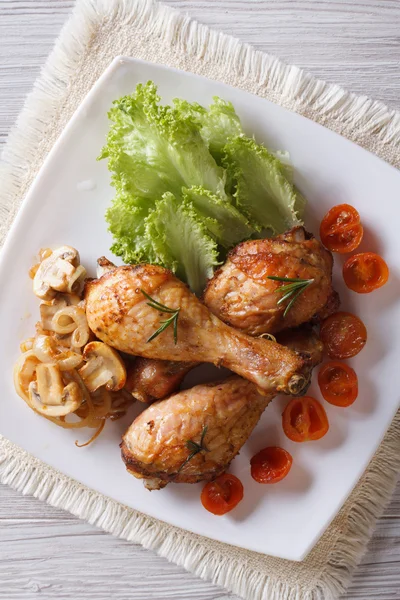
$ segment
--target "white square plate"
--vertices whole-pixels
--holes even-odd
[[[0,268],[0,324],[2,335],[0,354],[1,371],[0,433],[50,465],[88,486],[133,508],[187,530],[234,545],[292,560],[304,558],[336,514],[363,472],[385,433],[399,405],[398,364],[400,353],[399,257],[400,173],[376,157],[325,128],[256,96],[191,74],[128,58],[116,58],[91,91],[71,120],[42,167],[11,230],[1,255]],[[113,100],[134,91],[136,83],[154,79],[164,102],[178,96],[207,105],[215,94],[233,102],[247,132],[271,148],[289,150],[295,169],[296,184],[308,199],[306,227],[317,234],[320,218],[335,204],[347,202],[359,209],[366,233],[360,250],[379,251],[391,267],[390,281],[384,288],[366,296],[354,294],[343,287],[340,274],[342,258],[336,257],[335,284],[342,296],[342,307],[359,315],[367,326],[369,338],[365,349],[351,362],[360,377],[359,397],[353,407],[342,409],[325,404],[331,425],[329,433],[320,442],[293,444],[283,434],[280,421],[284,398],[277,399],[270,405],[250,439],[232,465],[231,471],[240,477],[245,487],[245,499],[233,512],[223,517],[215,517],[202,508],[199,498],[201,485],[171,485],[159,492],[148,492],[139,481],[127,474],[120,457],[119,443],[122,432],[133,418],[131,413],[123,422],[107,423],[105,431],[93,445],[79,449],[74,444],[77,435],[84,439],[87,432],[63,430],[33,413],[15,393],[12,380],[13,365],[19,354],[19,342],[30,335],[38,318],[38,302],[32,292],[28,271],[39,248],[67,244],[79,249],[82,263],[93,272],[97,257],[110,254],[111,239],[104,219],[104,213],[113,196],[106,161],[96,162],[108,129],[107,112]],[[257,450],[272,444],[282,445],[292,453],[294,462],[290,475],[277,486],[264,486],[252,481],[248,461]],[[320,398],[315,382],[309,393]]]

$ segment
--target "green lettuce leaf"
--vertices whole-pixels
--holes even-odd
[[[294,187],[285,177],[286,167],[262,145],[257,144],[255,140],[244,136],[240,136],[228,141],[224,148],[223,164],[228,172],[229,178],[235,186],[234,198],[238,209],[246,215],[256,230],[269,230],[273,233],[280,233],[292,227],[301,223],[299,213],[303,204]]]
[[[145,219],[154,203],[144,203],[128,195],[118,192],[111,205],[106,212],[106,220],[109,225],[109,230],[113,236],[114,242],[111,249],[114,254],[121,257],[125,263],[130,263],[147,262],[155,264],[160,264],[157,260],[157,256],[154,251],[151,239],[147,236],[145,228]]]
[[[209,108],[182,100],[175,100],[171,106],[162,106],[154,82],[137,85],[135,93],[116,100],[109,111],[110,127],[106,143],[99,158],[107,159],[116,195],[105,215],[114,242],[111,250],[127,263],[144,262],[162,265],[172,270],[197,293],[201,293],[214,268],[233,246],[242,240],[284,231],[299,223],[305,201],[292,184],[292,168],[287,153],[273,153],[244,135],[240,121],[231,103],[216,97]]]
[[[190,117],[196,124],[199,129],[201,135],[208,147],[210,152],[218,164],[221,164],[223,153],[223,149],[229,138],[238,136],[243,134],[243,132],[240,120],[231,102],[226,101],[218,97],[214,97],[213,101],[208,110],[196,103],[190,103],[184,100],[178,99],[173,100],[175,107],[183,114]]]
[[[203,221],[204,225],[208,231],[221,246],[228,249],[237,243],[250,237],[255,230],[250,224],[247,218],[231,203],[220,199],[219,197],[202,187],[194,187],[184,190],[184,199],[193,206],[194,210]]]
[[[199,294],[203,291],[208,278],[212,276],[214,269],[218,264],[218,249],[215,240],[209,235],[202,221],[189,203],[179,201],[170,193],[166,193],[156,204],[155,208],[149,213],[145,224],[147,235],[151,239],[159,262],[173,271],[181,279],[187,282],[192,291]]]
[[[113,172],[112,183],[117,188],[138,197],[152,199],[159,198],[168,190],[178,198],[182,195],[182,188],[194,185],[202,186],[225,199],[225,170],[217,165],[199,131],[193,119],[171,106],[160,106],[156,88],[153,82],[149,82],[145,85],[138,84],[135,94],[123,97],[114,103],[108,115],[112,123],[107,139],[107,143],[99,158],[108,158],[109,169]]]

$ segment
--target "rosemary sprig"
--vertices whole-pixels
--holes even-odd
[[[172,314],[170,315],[172,316],[165,320],[160,322],[161,324],[159,328],[148,338],[147,343],[153,340],[172,324],[173,326],[174,343],[177,344],[177,331],[178,319],[180,311],[180,308],[175,309],[166,306],[162,304],[155,300],[142,289],[141,290],[142,294],[148,299],[147,305],[162,313]]]
[[[204,439],[207,432],[208,426],[203,426],[203,427],[200,439],[200,444],[192,440],[186,440],[186,446],[190,452],[188,456],[181,465],[178,470],[178,474],[192,458],[200,452],[202,451],[209,452],[208,448],[204,444]]]
[[[288,300],[289,300],[282,317],[285,317],[297,299],[314,281],[314,279],[297,279],[273,276],[268,276],[267,278],[274,281],[284,282],[287,285],[283,285],[277,288],[276,291],[284,294],[278,301],[277,304],[279,305]]]

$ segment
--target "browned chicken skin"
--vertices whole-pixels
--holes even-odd
[[[315,238],[305,232],[304,227],[298,227],[272,239],[252,240],[241,243],[229,253],[227,261],[214,275],[208,283],[204,296],[204,301],[213,314],[232,326],[251,335],[257,335],[267,332],[272,333],[295,327],[310,320],[325,309],[325,315],[327,306],[332,313],[338,305],[338,297],[332,287],[332,256]],[[297,279],[313,279],[313,282],[298,298],[284,317],[285,304],[276,304],[283,295],[276,290],[285,283],[269,280],[269,276]]]
[[[88,282],[85,292],[88,325],[99,339],[120,351],[130,354],[157,359],[188,362],[210,362],[227,368],[253,382],[264,395],[273,392],[297,393],[307,385],[310,372],[310,362],[304,357],[272,341],[252,338],[225,325],[206,308],[187,287],[169,271],[158,266],[143,265],[119,267],[108,272],[99,279]],[[168,314],[164,315],[150,306],[142,290],[158,302],[170,308],[180,309],[176,345],[174,341],[173,327],[169,327],[154,339],[148,341]]]
[[[276,339],[280,344],[300,353],[309,355],[311,362],[313,368],[322,362],[324,346],[317,333],[313,327],[309,324],[305,324],[299,327],[283,331],[276,334]]]
[[[188,372],[199,363],[181,362],[160,360],[138,357],[128,370],[125,388],[138,400],[146,403],[150,403],[158,399],[164,398],[177,390]]]
[[[178,390],[184,378],[198,363],[191,363],[177,362],[144,358],[138,358],[128,370],[128,375],[125,387],[137,400],[148,404],[166,397]],[[304,325],[298,328],[282,331],[275,336],[278,343],[304,355],[309,354],[313,366],[320,363],[322,359],[323,345],[310,325]]]
[[[158,489],[165,486],[168,482],[187,483],[211,480],[226,470],[253,430],[265,408],[274,395],[260,396],[254,384],[235,375],[221,382],[199,385],[171,396],[164,400],[155,403],[140,414],[125,433],[121,446],[123,459],[129,472],[135,476],[146,480],[146,486],[152,489]],[[292,332],[285,332],[286,341],[293,349],[309,352],[313,366],[322,361],[322,345],[312,328],[303,328]],[[204,431],[204,448],[189,460],[190,450],[186,445],[189,440],[199,444]]]
[[[270,240],[243,243],[239,246],[241,254],[245,248],[243,261],[249,258],[245,252],[250,251],[251,266],[250,274],[239,272],[234,259],[228,258],[226,265],[210,280],[203,300],[210,310],[228,323],[237,327],[249,335],[256,335],[296,326],[314,317],[325,318],[338,308],[338,295],[332,290],[331,281],[332,259],[330,253],[325,249],[301,227],[297,227]],[[143,358],[133,366],[127,387],[138,400],[149,402],[163,398],[176,390],[192,366],[172,362],[171,366],[166,362]],[[271,274],[282,276],[282,260],[286,271],[284,276],[307,278],[315,278],[315,284],[304,292],[304,298],[299,297],[286,317],[282,318],[284,307],[279,308],[276,303],[282,295],[275,291],[280,284],[267,279],[262,285],[255,278],[250,277],[252,270],[258,269],[259,273]],[[235,248],[229,257],[236,254]],[[229,312],[228,316],[224,313],[225,309]],[[254,248],[259,250],[253,255]]]
[[[170,482],[181,483],[192,483],[211,480],[226,470],[232,460],[246,441],[257,423],[263,411],[275,394],[260,397],[254,384],[237,376],[233,376],[219,383],[202,384],[176,394],[151,405],[136,418],[123,437],[121,448],[122,456],[128,471],[136,477],[145,479],[148,489],[158,489]],[[204,445],[207,449],[199,452],[184,465],[190,453],[186,443],[190,440],[199,444],[205,427],[207,427],[204,439]]]

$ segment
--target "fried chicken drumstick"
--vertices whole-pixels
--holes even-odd
[[[199,385],[152,404],[136,418],[123,437],[121,446],[122,456],[128,471],[136,477],[144,479],[146,487],[150,489],[158,489],[170,482],[187,483],[212,480],[226,470],[252,432],[267,405],[274,398],[274,393],[264,396],[260,396],[255,385],[237,376],[233,376],[221,382]],[[287,343],[297,350],[309,352],[313,366],[322,361],[322,344],[312,330],[307,328],[287,335]],[[197,452],[189,458],[195,447]]]
[[[265,394],[281,392],[288,393],[299,393],[308,383],[311,367],[307,358],[270,340],[252,338],[224,324],[204,306],[188,288],[169,271],[161,267],[142,264],[135,266],[124,266],[108,271],[99,279],[88,282],[85,289],[86,313],[89,326],[99,339],[118,350],[133,355],[165,360],[189,362],[208,362],[225,367],[254,383],[260,392]],[[171,313],[164,314],[152,306],[148,298],[172,310],[178,310],[176,340],[173,326],[168,327],[154,338],[150,340]]]
[[[197,385],[153,404],[138,416],[123,437],[121,448],[122,457],[129,472],[136,477],[145,479],[145,485],[150,489],[160,489],[170,482],[181,483],[195,483],[199,481],[209,481],[225,471],[253,430],[266,406],[275,395],[260,396],[254,384],[237,376],[233,376],[221,382]],[[204,449],[200,451],[189,460],[190,451],[187,445],[189,441],[200,444],[202,435]]]
[[[198,363],[179,362],[144,358],[137,358],[128,369],[128,374],[125,388],[138,400],[145,403],[150,403],[164,398],[175,392],[180,386],[185,377]],[[276,339],[278,343],[304,355],[310,355],[313,366],[319,362],[314,362],[316,349],[322,349],[322,344],[310,325],[306,324],[294,329],[289,329],[276,334]]]

